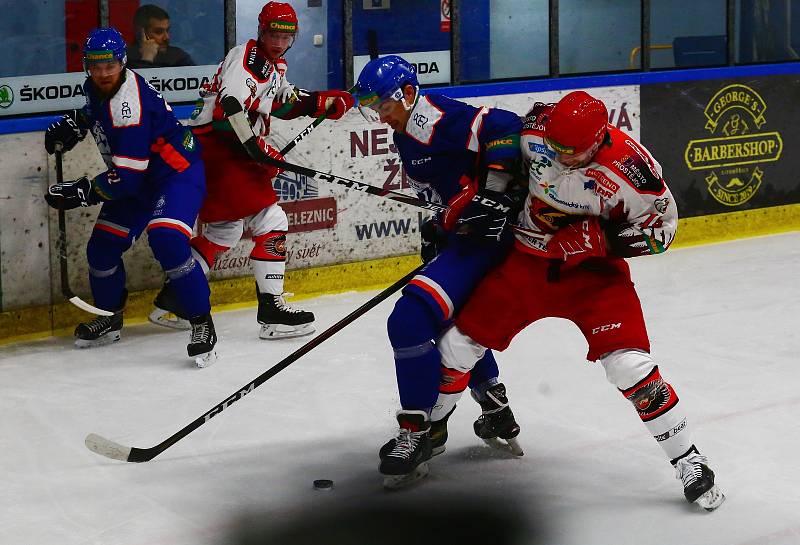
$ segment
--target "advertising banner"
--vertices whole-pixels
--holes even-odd
[[[79,108],[86,104],[83,87],[86,76],[83,72],[0,78],[0,117],[20,114],[50,112]],[[170,102],[187,102],[196,100],[201,86],[209,82],[217,67],[216,65],[144,69],[135,70]]]
[[[800,181],[796,175],[800,166],[800,156],[795,151],[800,143],[800,131],[791,113],[796,109],[796,97],[800,95],[800,76],[789,75],[742,79],[726,79],[643,85],[641,91],[643,142],[661,164],[667,181],[675,197],[682,217],[687,217],[796,203],[800,202]]]
[[[411,206],[285,171],[271,182],[288,217],[287,268],[293,270],[414,254],[419,251],[419,225],[430,213]],[[0,136],[5,145],[0,147],[0,188],[10,199],[0,201],[0,249],[2,253],[2,310],[49,303],[52,293],[58,293],[58,253],[53,250],[57,236],[55,211],[45,205],[43,195],[48,184],[54,181],[52,157],[45,155],[42,133]],[[415,194],[393,142],[391,127],[379,124],[369,124],[355,108],[338,121],[325,121],[288,153],[286,160],[390,190]],[[69,279],[73,290],[82,296],[89,294],[86,246],[100,207],[89,207],[67,212]],[[607,103],[611,123],[638,138],[640,127],[638,86],[594,88],[590,92]],[[158,288],[164,277],[148,246],[145,234],[124,257],[129,291]],[[254,245],[248,232],[237,245],[218,257],[210,276],[214,280],[252,276],[249,255]],[[64,156],[64,179],[96,175],[105,169],[93,139],[88,138]],[[555,91],[542,93],[475,97],[463,99],[471,104],[505,108],[523,116],[536,101],[555,102],[568,91]],[[275,147],[281,148],[311,122],[306,117],[290,121],[273,120],[271,135]]]

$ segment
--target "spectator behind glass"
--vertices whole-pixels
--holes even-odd
[[[132,68],[151,68],[185,66],[196,65],[189,54],[180,48],[170,45],[170,22],[168,13],[157,5],[147,4],[139,7],[134,14],[134,20],[135,42],[129,47],[127,67]]]

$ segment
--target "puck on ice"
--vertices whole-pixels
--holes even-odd
[[[328,479],[319,479],[313,481],[313,485],[314,489],[319,490],[328,490],[332,489],[333,485],[333,481]]]

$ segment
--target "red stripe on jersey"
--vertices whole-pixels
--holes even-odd
[[[166,228],[176,230],[182,233],[188,237],[186,238],[192,238],[192,232],[188,230],[181,224],[176,223],[171,221],[163,221],[153,220],[147,225],[146,230],[148,232],[156,228]]]
[[[435,289],[414,277],[408,284],[414,285],[422,289],[430,295],[439,306],[445,319],[450,319],[450,309],[446,302]]]
[[[169,166],[178,172],[182,172],[189,168],[190,164],[170,143],[165,143],[163,138],[159,137],[154,144],[151,145],[151,151],[158,153]]]
[[[129,233],[120,229],[117,229],[111,226],[104,224],[95,224],[94,229],[101,230],[122,238],[127,238]]]

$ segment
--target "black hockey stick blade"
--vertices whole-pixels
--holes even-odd
[[[61,291],[63,296],[69,300],[69,302],[81,309],[97,315],[108,316],[113,316],[111,312],[95,307],[84,301],[79,297],[74,294],[69,285],[67,258],[66,222],[65,211],[62,206],[58,210],[58,226],[59,230],[58,247],[58,252],[60,268]],[[59,184],[63,183],[63,155],[61,143],[57,142],[55,147],[56,171],[56,179]]]
[[[413,270],[308,342],[253,380],[242,387],[189,424],[159,444],[149,448],[141,448],[125,446],[94,433],[89,434],[85,439],[85,446],[93,452],[111,459],[130,462],[147,462],[154,458],[239,400],[259,386],[315,348],[405,286],[425,265]]]

